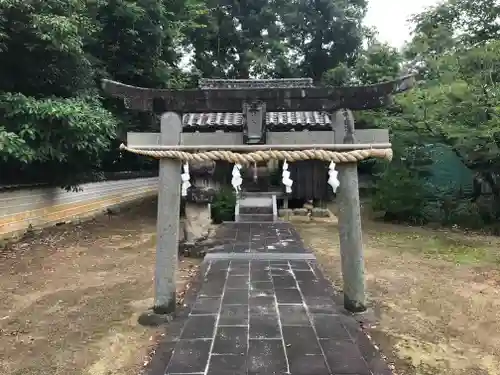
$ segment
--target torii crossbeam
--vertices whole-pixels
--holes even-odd
[[[279,86],[271,87],[221,88],[176,90],[170,89],[152,89],[132,86],[106,79],[102,81],[103,90],[112,96],[124,99],[128,108],[143,111],[152,111],[157,113],[170,112],[184,113],[189,112],[241,112],[243,102],[265,102],[267,111],[285,112],[290,111],[315,111],[319,110],[330,112],[343,108],[354,110],[372,109],[381,107],[390,103],[391,95],[406,91],[414,85],[414,76],[408,75],[396,80],[365,86],[350,86],[329,88],[323,87],[287,87]],[[269,81],[283,81],[281,80],[266,80]]]

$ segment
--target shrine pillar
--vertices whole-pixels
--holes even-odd
[[[180,195],[181,180],[180,175],[181,163],[178,159],[162,158],[159,162],[158,211],[157,216],[157,236],[155,272],[154,312],[158,314],[169,314],[176,310],[176,273],[178,262],[179,222],[181,194]],[[162,115],[161,122],[160,144],[166,146],[179,145],[181,141],[182,124],[180,115],[173,112],[167,112]]]
[[[338,178],[340,182],[337,194],[339,212],[338,213],[338,223],[340,244],[341,262],[343,281],[344,307],[351,312],[362,312],[366,310],[364,262],[360,208],[357,163],[338,163]],[[344,144],[354,144],[354,119],[351,110],[344,109],[336,112],[333,116],[337,123],[335,138],[342,137]]]

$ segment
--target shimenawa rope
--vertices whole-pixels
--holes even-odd
[[[164,158],[177,159],[185,162],[226,161],[236,164],[248,164],[258,162],[273,160],[285,160],[288,162],[293,162],[305,160],[319,160],[328,162],[341,163],[358,162],[370,158],[377,158],[391,160],[393,155],[392,149],[374,149],[356,150],[340,152],[318,149],[312,149],[296,151],[274,150],[265,150],[246,153],[237,153],[230,151],[206,151],[193,153],[175,150],[145,150],[130,148],[121,143],[120,149],[140,155],[148,156],[159,159]]]

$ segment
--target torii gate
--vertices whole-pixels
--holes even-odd
[[[176,309],[176,272],[178,256],[181,157],[171,156],[194,152],[202,153],[217,150],[244,152],[268,150],[278,150],[289,151],[310,149],[310,156],[319,149],[330,156],[316,157],[322,160],[333,160],[332,155],[342,155],[331,150],[354,151],[365,150],[365,156],[385,157],[384,149],[390,148],[388,131],[384,129],[355,130],[351,110],[358,110],[379,108],[391,103],[392,95],[408,90],[415,84],[412,75],[373,85],[326,88],[312,86],[312,81],[306,79],[245,80],[202,80],[200,89],[177,90],[136,87],[104,79],[102,85],[105,92],[117,98],[123,98],[128,109],[161,113],[161,133],[127,133],[127,150],[145,155],[160,157],[170,153],[170,157],[160,158],[155,281],[155,295],[154,312],[158,314],[170,314]],[[365,310],[365,283],[357,167],[356,159],[336,158],[344,163],[339,164],[339,176],[340,184],[338,192],[340,246],[344,287],[344,306],[349,311],[360,312]],[[265,121],[266,111],[291,114],[300,111],[328,112],[332,121],[332,126],[326,129],[301,132],[295,131],[267,131]],[[243,125],[236,131],[183,132],[182,116],[188,113],[243,113]]]

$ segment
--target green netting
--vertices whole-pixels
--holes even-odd
[[[434,145],[429,145],[428,150],[433,163],[430,169],[432,175],[429,179],[430,185],[441,192],[441,194],[456,194],[460,192],[469,193],[473,191],[473,174],[461,161],[451,148],[445,145],[438,144]]]

